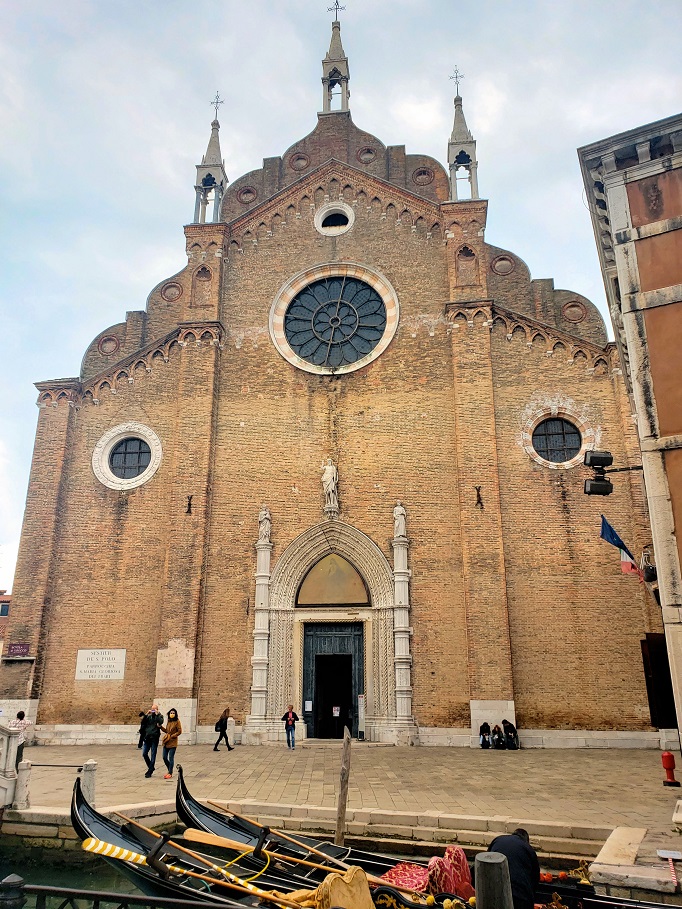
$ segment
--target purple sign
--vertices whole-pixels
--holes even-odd
[[[30,649],[30,644],[26,643],[10,643],[7,649],[6,656],[11,657],[24,657],[29,655]]]

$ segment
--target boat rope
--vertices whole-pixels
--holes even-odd
[[[270,856],[266,851],[266,860],[264,866],[258,871],[250,877],[241,879],[245,882],[250,882],[255,880],[266,871],[270,864]],[[250,855],[253,850],[249,849],[234,858],[230,861],[221,866],[221,871],[228,868],[242,859]]]

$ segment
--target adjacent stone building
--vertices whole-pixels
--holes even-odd
[[[8,633],[15,656],[0,663],[0,689],[7,709],[29,708],[41,741],[133,740],[139,709],[152,701],[177,707],[189,736],[206,741],[221,710],[229,704],[247,743],[282,738],[281,714],[292,701],[310,737],[336,737],[347,723],[356,735],[383,742],[470,745],[481,722],[516,721],[525,745],[608,743],[659,745],[650,718],[640,647],[645,634],[662,630],[660,610],[635,579],[620,575],[616,550],[599,541],[601,502],[583,496],[585,450],[608,447],[621,465],[636,465],[640,456],[618,354],[593,303],[544,279],[533,281],[522,258],[485,240],[487,201],[479,198],[476,147],[457,95],[446,171],[437,160],[385,144],[353,123],[349,107],[349,69],[337,21],[323,66],[323,109],[311,134],[231,183],[220,153],[218,120],[197,174],[194,222],[186,227],[187,264],[152,290],[146,307],[100,333],[86,350],[79,377],[38,383],[39,420]],[[650,539],[641,476],[626,473],[606,505],[608,519],[638,552]]]
[[[679,531],[682,519],[682,114],[677,115],[599,141],[578,150],[610,309],[640,441],[652,530],[657,574],[679,727],[682,723],[682,541]]]

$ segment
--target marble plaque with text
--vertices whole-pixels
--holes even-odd
[[[105,681],[123,679],[125,671],[126,649],[79,649],[77,657],[75,679],[90,681]]]

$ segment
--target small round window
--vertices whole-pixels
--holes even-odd
[[[146,483],[152,478],[160,465],[162,457],[162,448],[159,436],[149,427],[134,420],[111,428],[99,440],[93,449],[92,462],[93,472],[99,481],[108,488],[121,491],[133,489]]]
[[[122,440],[112,449],[109,459],[109,464],[112,474],[121,479],[129,479],[139,477],[148,467],[151,460],[151,450],[148,444],[142,439],[129,437]]]
[[[339,201],[325,204],[318,209],[314,218],[314,225],[316,230],[324,236],[336,236],[344,233],[352,227],[355,219],[355,213],[352,207],[345,202]]]
[[[532,435],[532,444],[535,451],[541,458],[552,463],[562,463],[570,461],[578,455],[581,450],[582,444],[581,434],[577,427],[566,419],[556,417],[543,420],[535,428]]]

